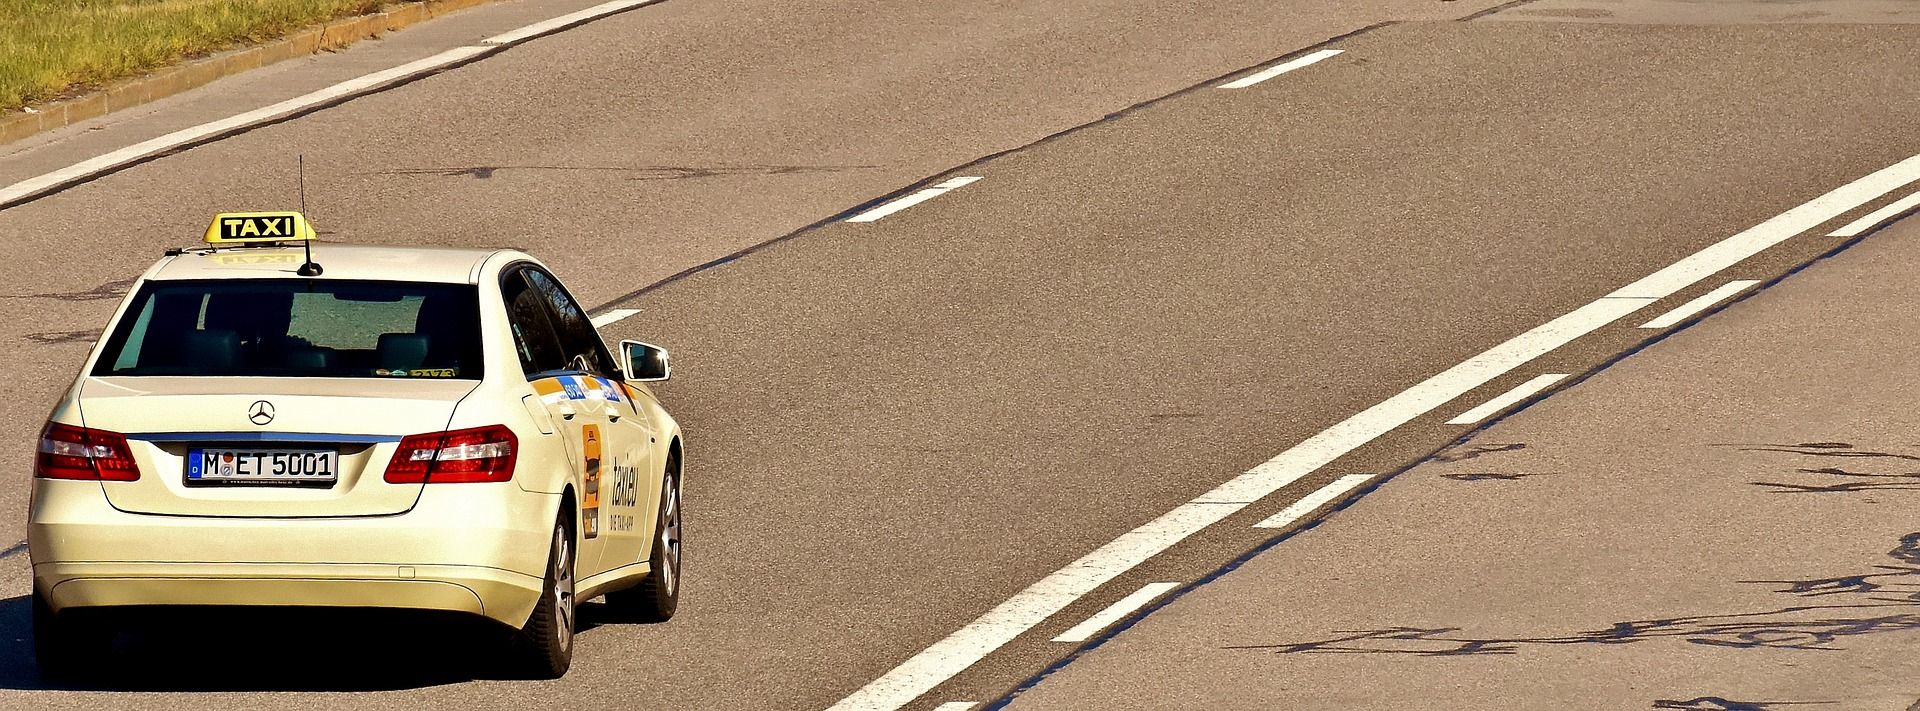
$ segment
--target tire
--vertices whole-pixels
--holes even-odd
[[[639,584],[628,589],[607,594],[607,603],[618,615],[634,621],[655,623],[670,620],[677,610],[682,582],[682,540],[683,526],[678,454],[671,454],[667,463],[649,558],[651,570]]]
[[[85,619],[76,619],[72,613],[63,615],[55,613],[39,591],[35,590],[31,595],[33,648],[41,679],[50,682],[72,682],[80,679],[88,668],[101,668],[100,657],[107,649],[112,640],[100,627]]]
[[[574,583],[575,546],[572,534],[563,521],[555,525],[544,584],[539,602],[518,635],[521,663],[517,676],[536,679],[556,679],[564,676],[570,667],[576,624],[576,605]]]

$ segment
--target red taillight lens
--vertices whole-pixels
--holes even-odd
[[[43,431],[36,458],[35,476],[43,478],[84,480],[135,481],[140,477],[126,438],[117,433],[50,422]]]
[[[403,438],[385,472],[384,479],[390,483],[465,483],[509,481],[512,477],[518,441],[512,431],[503,425],[492,425],[484,427],[413,435]]]

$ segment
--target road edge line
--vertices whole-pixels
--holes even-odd
[[[1901,221],[1891,220],[1851,238],[1796,265],[1753,288],[1701,311],[1671,329],[1653,333],[1634,345],[1573,376],[1558,387],[1535,395],[1505,412],[1485,421],[1393,471],[1370,481],[1325,511],[1304,520],[1303,524],[1264,541],[1210,572],[1152,602],[1133,616],[1099,635],[1019,683],[1000,697],[984,703],[981,711],[997,711],[1009,705],[1019,696],[1079,659],[1083,655],[1100,647],[1159,609],[1171,605],[1190,592],[1235,570],[1262,553],[1314,528],[1396,478],[1419,466],[1434,461],[1440,455],[1469,442],[1483,432],[1556,394],[1578,385],[1625,360],[1733,306],[1756,296],[1816,264],[1838,255]]]
[[[588,9],[600,11],[592,17],[572,19],[567,25],[544,27],[551,19],[521,29],[540,27],[543,32],[516,37],[510,42],[474,44],[451,48],[425,58],[355,77],[298,97],[220,119],[204,122],[104,154],[0,188],[0,212],[25,204],[143,163],[346,103],[358,98],[379,93],[496,55],[510,48],[615,15],[662,2],[667,0],[617,0]],[[393,74],[376,81],[368,79]],[[432,60],[458,55],[438,62]],[[578,12],[561,18],[574,18]]]

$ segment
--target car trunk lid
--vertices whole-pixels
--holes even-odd
[[[248,517],[321,517],[391,515],[409,511],[420,496],[422,483],[392,484],[384,481],[384,469],[404,435],[444,430],[458,402],[478,385],[477,381],[432,379],[139,377],[89,377],[83,382],[78,402],[83,426],[125,434],[141,474],[135,482],[101,482],[107,499],[117,509],[134,513]],[[334,482],[227,483],[188,479],[189,458],[197,450],[336,452],[337,472]]]

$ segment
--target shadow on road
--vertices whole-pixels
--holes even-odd
[[[1287,654],[1312,653],[1381,654],[1441,657],[1492,654],[1515,654],[1531,646],[1632,644],[1661,639],[1677,639],[1693,644],[1718,647],[1811,650],[1841,649],[1837,644],[1852,636],[1920,630],[1920,532],[1905,535],[1887,555],[1897,563],[1872,565],[1870,569],[1836,577],[1804,580],[1761,580],[1741,582],[1781,586],[1775,591],[1809,603],[1756,611],[1620,621],[1602,629],[1533,636],[1474,636],[1456,627],[1393,626],[1366,630],[1339,631],[1324,639],[1274,644],[1229,647]]]
[[[22,690],[185,691],[385,691],[415,689],[485,679],[511,678],[501,661],[509,658],[508,630],[493,624],[454,617],[381,610],[150,610],[137,617],[112,618],[118,633],[99,659],[100,676],[83,684],[50,684],[41,679],[32,655],[30,598],[18,596],[0,600],[0,688]],[[601,604],[587,603],[580,607],[581,635],[591,634],[594,628],[619,622]]]

